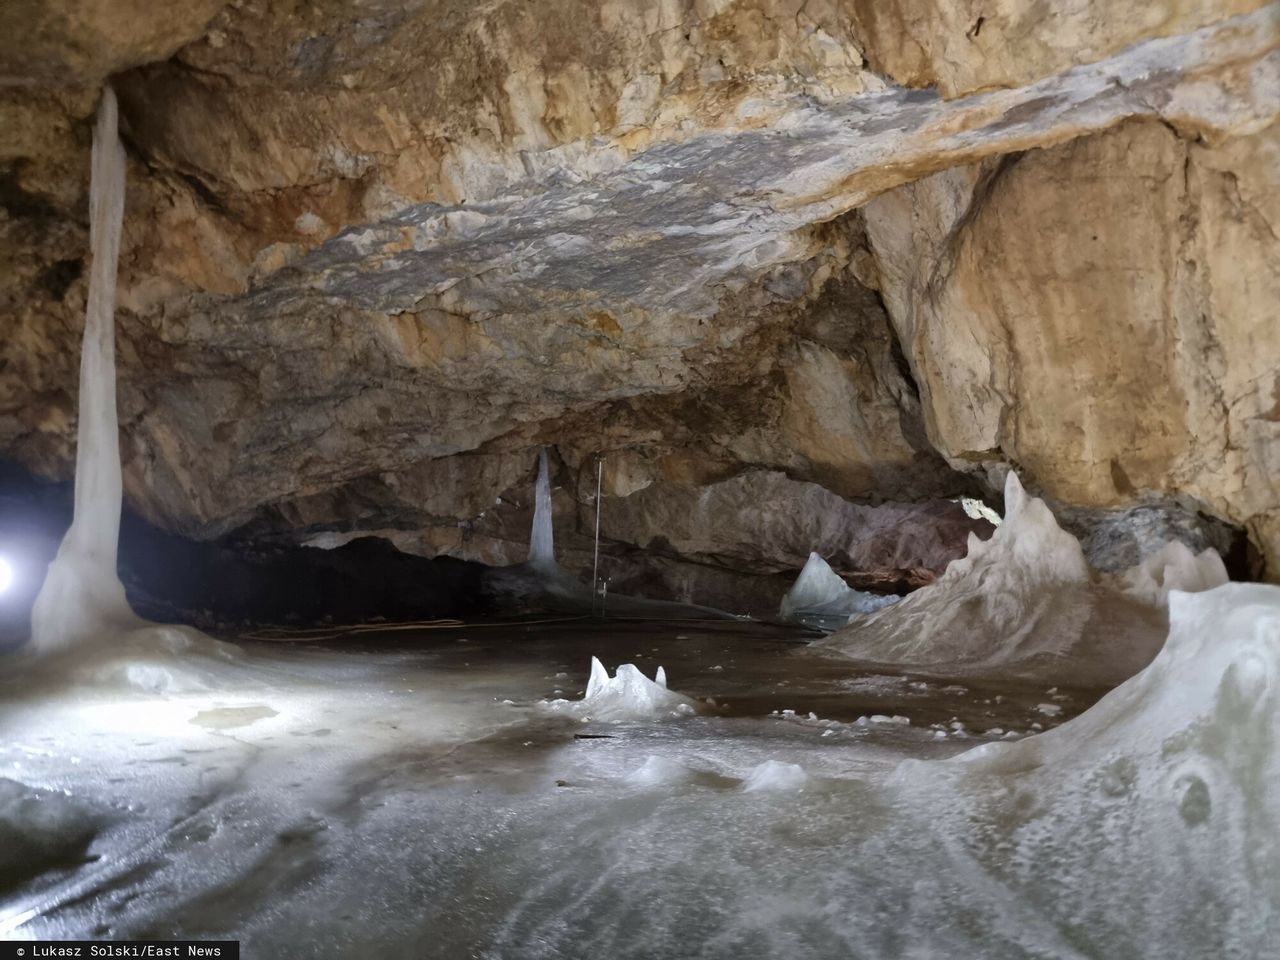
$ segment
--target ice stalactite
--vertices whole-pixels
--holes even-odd
[[[1150,560],[1150,570],[1134,572],[1131,586],[1092,573],[1078,540],[1060,528],[1044,501],[1028,496],[1013,471],[1005,482],[1005,520],[987,542],[970,536],[967,556],[950,564],[940,579],[892,607],[858,619],[823,642],[824,648],[869,661],[916,667],[941,675],[996,673],[1068,683],[1109,684],[1121,682],[1149,663],[1162,644],[1166,625],[1161,582],[1200,590],[1226,579],[1216,557],[1191,558],[1188,551],[1170,546]]]
[[[719,619],[733,619],[732,615],[707,607],[610,593],[606,602],[593,595],[591,585],[582,583],[576,570],[564,569],[556,562],[553,527],[553,512],[548,449],[540,448],[528,556],[525,563],[491,574],[488,580],[488,588],[495,595],[513,597],[525,604],[531,599],[550,608],[576,612],[599,611],[610,615],[649,618],[677,616],[694,616]]]
[[[73,521],[49,570],[32,612],[32,643],[40,651],[56,650],[99,639],[106,632],[143,625],[128,605],[117,571],[117,550],[122,503],[122,476],[119,450],[114,349],[114,312],[117,265],[124,209],[125,153],[118,139],[116,98],[110,87],[105,88],[94,133],[90,198],[90,239],[92,255],[81,363]]]
[[[817,552],[811,552],[805,565],[791,589],[782,601],[779,613],[783,619],[794,620],[833,630],[848,623],[852,617],[877,610],[897,602],[900,598],[892,595],[886,596],[858,591],[848,586]]]
[[[541,570],[554,570],[556,566],[554,550],[553,523],[553,508],[551,495],[547,449],[543,447],[539,453],[538,472],[535,487],[535,501],[528,559],[530,565]]]

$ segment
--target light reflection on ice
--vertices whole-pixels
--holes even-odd
[[[995,710],[1001,722],[973,728],[979,742],[935,735],[967,724],[871,722],[834,724],[821,717],[708,713],[669,724],[645,715],[600,725],[530,707],[554,684],[586,685],[584,671],[532,658],[496,665],[482,642],[442,645],[429,656],[252,652],[278,675],[262,689],[176,696],[20,697],[10,689],[0,704],[0,777],[76,804],[66,835],[88,829],[98,862],[28,878],[2,909],[34,911],[22,936],[189,934],[240,937],[254,956],[347,956],[376,946],[384,955],[513,957],[804,956],[1160,957],[1261,956],[1276,941],[1280,799],[1280,588],[1232,585],[1197,595],[1173,594],[1173,636],[1154,664],[1081,716],[1041,736],[1003,743],[1009,716],[1052,718],[1036,708],[1061,704],[1039,684],[1017,704],[988,690],[971,693],[978,711]],[[961,694],[933,690],[896,700],[908,712]],[[718,696],[736,674],[711,674]],[[801,678],[791,674],[787,697],[803,697]],[[740,653],[738,676],[757,667]]]

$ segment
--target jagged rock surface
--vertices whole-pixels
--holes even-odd
[[[957,467],[999,460],[1019,463],[1058,501],[1081,506],[1111,506],[1144,498],[1188,497],[1249,530],[1274,572],[1280,552],[1275,519],[1280,512],[1280,328],[1271,319],[1280,296],[1280,125],[1214,146],[1189,143],[1161,124],[1139,123],[1058,147],[937,175],[877,199],[864,210],[880,288],[921,390],[930,440]]]
[[[15,134],[0,145],[0,449],[49,476],[66,476],[74,427],[75,354],[84,290],[86,123],[103,76],[116,71],[131,152],[119,350],[127,497],[146,517],[187,536],[212,537],[236,528],[309,537],[383,529],[424,552],[483,553],[466,534],[527,471],[537,445],[554,443],[572,473],[570,515],[590,507],[589,458],[608,456],[611,540],[636,548],[665,535],[674,562],[719,557],[780,570],[820,545],[774,531],[779,547],[748,559],[738,549],[759,532],[739,513],[713,536],[659,534],[675,503],[780,475],[853,501],[922,500],[997,489],[1004,463],[1016,463],[1061,504],[1097,510],[1154,502],[1246,527],[1274,574],[1280,565],[1273,371],[1280,353],[1266,304],[1276,302],[1276,115],[1280,108],[1277,8],[1249,2],[1078,6],[1049,22],[1031,0],[1004,5],[720,0],[660,3],[547,0],[538,4],[210,2],[176,11],[63,0],[5,7],[0,55],[0,120]],[[951,546],[901,556],[935,570]],[[802,530],[798,511],[778,522]]]

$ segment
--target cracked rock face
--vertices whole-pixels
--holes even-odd
[[[520,536],[493,509],[525,484],[538,445],[555,445],[561,465],[561,511],[577,531],[594,498],[594,457],[606,457],[605,535],[619,552],[651,545],[670,562],[778,572],[801,565],[815,535],[846,573],[940,568],[963,549],[965,522],[938,526],[943,498],[993,492],[1009,464],[1066,508],[1107,512],[1150,503],[1244,528],[1271,577],[1280,571],[1278,257],[1280,18],[1276,7],[1244,2],[1081,4],[1050,19],[1030,0],[1005,4],[762,0],[317,3],[265,0],[187,5],[180,11],[62,0],[0,14],[0,119],[16,134],[0,145],[0,448],[49,477],[68,474],[74,433],[75,366],[85,284],[88,117],[107,74],[120,94],[131,163],[118,325],[126,493],[135,509],[169,529],[204,539],[237,530],[306,540],[378,531],[410,550],[510,562]],[[767,530],[736,506],[747,488],[777,517]],[[857,546],[892,518],[910,528],[889,547]],[[920,504],[912,515],[858,513],[884,501]],[[702,497],[714,532],[685,529]]]
[[[957,466],[995,459],[1011,460],[1033,475],[1054,498],[1075,505],[1109,506],[1144,494],[1189,495],[1212,511],[1247,526],[1276,569],[1275,517],[1280,511],[1280,328],[1274,321],[1280,285],[1280,126],[1213,146],[1187,142],[1159,123],[1135,123],[1101,135],[981,167],[952,170],[875,200],[863,211],[888,310],[909,349],[933,445]]]

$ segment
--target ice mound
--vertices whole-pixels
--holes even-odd
[[[656,755],[649,755],[643,764],[626,777],[626,782],[637,786],[650,787],[676,785],[691,783],[697,778],[697,772],[680,762]]]
[[[847,623],[853,616],[873,612],[896,602],[901,598],[891,595],[885,596],[859,591],[849,587],[819,554],[811,552],[793,587],[782,600],[778,615],[785,620],[793,620],[828,629],[835,629]]]
[[[211,638],[190,627],[143,623],[138,628],[115,635],[109,645],[78,651],[66,657],[61,674],[73,682],[100,687],[126,688],[153,694],[178,694],[215,690],[230,686],[238,689],[261,685],[264,675],[249,666],[241,650],[235,645]]]
[[[799,765],[775,760],[768,760],[758,765],[749,772],[742,786],[743,792],[793,792],[803,790],[809,779],[808,775]]]
[[[1001,888],[1018,891],[1058,931],[1074,931],[1076,947],[1087,956],[1256,957],[1273,955],[1280,930],[1280,586],[1229,583],[1206,593],[1170,593],[1171,630],[1164,648],[1146,669],[1114,690],[1083,715],[1054,730],[1017,742],[984,745],[942,764],[905,764],[898,778],[938,820],[937,833],[953,836]]]
[[[1211,546],[1196,555],[1181,541],[1170,541],[1135,565],[1114,578],[1117,588],[1135,598],[1154,605],[1166,606],[1170,591],[1198,592],[1212,589],[1228,582],[1229,578],[1221,556]]]
[[[621,664],[612,678],[598,658],[593,657],[588,682],[583,700],[574,702],[563,700],[552,701],[548,706],[560,712],[569,713],[584,720],[621,721],[692,715],[698,712],[700,706],[692,699],[668,689],[664,668],[658,666],[654,680],[649,680],[634,664]]]
[[[919,590],[890,607],[858,619],[816,646],[868,661],[912,666],[923,672],[949,676],[990,672],[1084,684],[1109,684],[1125,679],[1150,662],[1162,641],[1166,626],[1162,612],[1148,604],[1094,582],[1078,540],[1060,528],[1043,500],[1027,496],[1015,473],[1010,471],[1005,484],[1006,518],[987,542],[970,535],[967,556],[952,562],[936,582]]]

